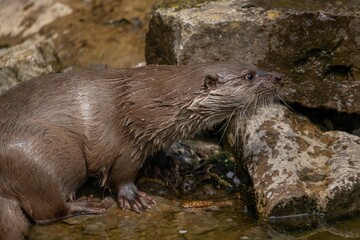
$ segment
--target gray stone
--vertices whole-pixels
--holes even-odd
[[[18,81],[16,77],[16,73],[14,72],[12,68],[8,67],[0,67],[0,94],[5,91],[14,86],[17,85]]]
[[[360,204],[358,200],[360,196],[360,138],[356,136],[340,131],[330,131],[324,132],[303,117],[297,115],[281,106],[260,109],[261,114],[256,115],[242,123],[240,131],[242,138],[240,146],[236,144],[234,134],[228,134],[228,140],[234,148],[241,147],[243,155],[243,163],[251,178],[255,195],[256,208],[258,213],[263,219],[276,220],[299,216],[322,216],[326,219],[335,219],[351,215],[360,211]]]
[[[213,1],[186,8],[165,5],[156,10],[151,21],[147,37],[146,56],[147,62],[153,64],[189,64],[197,62],[228,60],[241,61],[254,64],[262,68],[277,71],[286,74],[286,101],[294,103],[299,103],[304,106],[315,108],[330,108],[338,111],[352,113],[360,113],[360,95],[356,92],[360,87],[360,51],[360,31],[359,2],[354,0],[322,1],[302,1],[300,5],[297,1],[287,1],[286,9],[281,1],[228,0],[226,1]]]
[[[55,72],[59,70],[60,66],[55,56],[55,54],[51,44],[47,42],[38,42],[28,41],[24,43],[10,48],[0,50],[0,93],[21,82],[37,76],[43,75]]]

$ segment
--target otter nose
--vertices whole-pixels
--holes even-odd
[[[274,74],[273,78],[273,82],[279,83],[284,79],[284,75],[282,74]]]

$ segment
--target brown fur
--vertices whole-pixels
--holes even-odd
[[[134,69],[99,69],[50,75],[33,79],[19,85],[0,96],[0,196],[1,230],[8,229],[17,226],[18,232],[9,234],[15,238],[26,231],[25,215],[35,221],[60,218],[74,212],[69,205],[77,189],[92,175],[101,179],[102,184],[117,192],[119,205],[123,208],[137,211],[148,207],[152,200],[137,190],[133,182],[137,172],[147,157],[160,149],[168,146],[178,139],[188,137],[197,131],[210,126],[232,116],[235,111],[249,110],[256,105],[255,100],[274,97],[277,83],[283,76],[259,71],[253,66],[234,63],[208,63],[189,66],[151,66]],[[250,71],[254,75],[254,79],[246,79]],[[15,211],[15,215],[5,214],[8,210]]]

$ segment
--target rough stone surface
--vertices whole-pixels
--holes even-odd
[[[148,63],[173,64],[189,64],[197,62],[212,61],[216,61],[228,59],[250,62],[257,62],[265,57],[267,49],[262,47],[267,40],[268,33],[263,34],[259,32],[261,24],[264,20],[268,21],[266,14],[260,12],[260,8],[249,8],[248,1],[241,0],[239,1],[215,1],[200,5],[187,9],[176,10],[176,8],[159,8],[154,14],[150,24],[147,39],[146,55]]]
[[[58,70],[59,66],[52,47],[50,43],[44,42],[38,42],[28,41],[18,46],[0,50],[0,93],[21,82],[29,79],[36,76],[48,74]]]
[[[334,219],[349,216],[360,211],[360,204],[358,200],[360,196],[360,138],[356,136],[340,131],[332,131],[324,132],[310,122],[304,117],[299,116],[281,106],[276,106],[261,109],[261,115],[257,115],[243,123],[240,131],[243,136],[242,142],[243,162],[251,177],[255,194],[256,208],[258,213],[263,219],[274,220],[284,217],[291,217],[309,215],[322,216],[326,219]],[[235,147],[234,135],[229,133],[228,138],[230,143]]]
[[[226,1],[214,1],[196,5],[190,8],[162,7],[155,11],[149,27],[147,38],[146,58],[148,63],[165,64],[189,64],[197,62],[228,60],[241,61],[251,63],[263,68],[277,71],[286,74],[287,89],[286,101],[295,103],[314,108],[325,108],[334,109],[341,112],[360,113],[360,95],[356,91],[360,86],[360,54],[358,50],[360,46],[360,31],[359,2],[343,0],[335,1],[305,1],[301,3],[294,1],[268,1],[228,0]]]
[[[1,23],[0,28],[0,37],[8,36],[9,37],[18,37],[16,36],[26,37],[36,33],[44,26],[55,20],[57,18],[70,14],[72,11],[72,9],[66,5],[60,2],[53,0],[2,0],[0,3],[0,19]]]
[[[12,68],[8,67],[0,67],[0,94],[10,88],[14,86],[18,83],[18,81],[16,77],[16,73],[14,72]]]

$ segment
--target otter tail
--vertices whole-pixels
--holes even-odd
[[[23,239],[28,232],[29,228],[29,223],[18,202],[4,197],[0,196],[0,240],[16,240]]]

